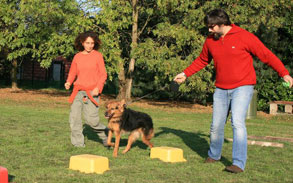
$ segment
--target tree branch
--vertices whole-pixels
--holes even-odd
[[[150,16],[148,16],[147,20],[146,20],[144,25],[141,30],[138,34],[138,37],[140,37],[140,35],[143,31],[147,25],[150,19]]]

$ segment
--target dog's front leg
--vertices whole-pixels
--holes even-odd
[[[115,144],[113,154],[114,157],[117,157],[118,156],[119,142],[120,144],[121,132],[119,131],[114,131],[115,135]]]
[[[113,133],[112,129],[111,131],[110,129],[108,134],[107,141],[107,145],[113,147],[114,147],[114,143],[111,142],[112,137]]]

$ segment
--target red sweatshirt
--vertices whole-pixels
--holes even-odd
[[[72,94],[70,98],[71,103],[79,90],[83,90],[88,92],[93,90],[94,88],[98,87],[100,93],[102,92],[107,76],[103,57],[101,53],[95,50],[93,50],[88,54],[84,54],[81,52],[77,53],[74,57],[72,62],[67,80],[67,82],[72,83],[75,79],[77,77],[76,81],[74,83],[74,89]]]
[[[249,32],[233,24],[232,23],[232,28],[225,36],[220,38],[219,40],[215,40],[211,37],[207,37],[205,42],[201,53],[198,58],[195,59],[190,66],[187,67],[184,71],[187,77],[191,76],[203,68],[213,60],[216,72],[216,81],[215,85],[220,88],[227,89],[232,89],[240,86],[247,85],[256,85],[256,76],[255,71],[253,65],[253,60],[252,55],[257,56],[262,62],[267,64],[273,68],[282,77],[289,74],[288,70],[284,66],[282,62],[267,48],[263,44],[256,36]]]

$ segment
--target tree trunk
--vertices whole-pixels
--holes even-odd
[[[119,92],[117,98],[118,100],[125,99],[126,97],[126,89],[125,85],[126,81],[125,76],[124,64],[125,63],[121,62],[119,64],[119,71],[120,69],[118,77],[119,83]]]
[[[131,52],[137,47],[138,33],[138,11],[137,6],[138,0],[132,0],[132,5],[133,11],[132,18],[133,16],[132,34],[132,39]],[[131,93],[133,77],[134,66],[135,64],[135,60],[136,59],[132,58],[130,60],[128,71],[126,76],[125,91],[126,92],[125,95],[126,100],[131,100]],[[132,56],[133,58],[133,55]]]
[[[18,66],[17,61],[15,58],[12,62],[11,78],[12,85],[11,85],[12,87],[11,88],[15,90],[18,89],[17,82],[17,72]]]

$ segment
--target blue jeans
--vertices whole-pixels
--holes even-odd
[[[224,89],[216,88],[215,92],[213,96],[213,119],[210,130],[210,148],[208,152],[208,156],[213,159],[218,160],[221,158],[222,147],[224,140],[224,129],[226,121],[230,110],[231,112],[231,125],[233,129],[233,137],[232,158],[233,164],[244,170],[247,158],[247,132],[245,122],[247,111],[253,94],[254,86],[252,85],[246,85],[231,89]]]

